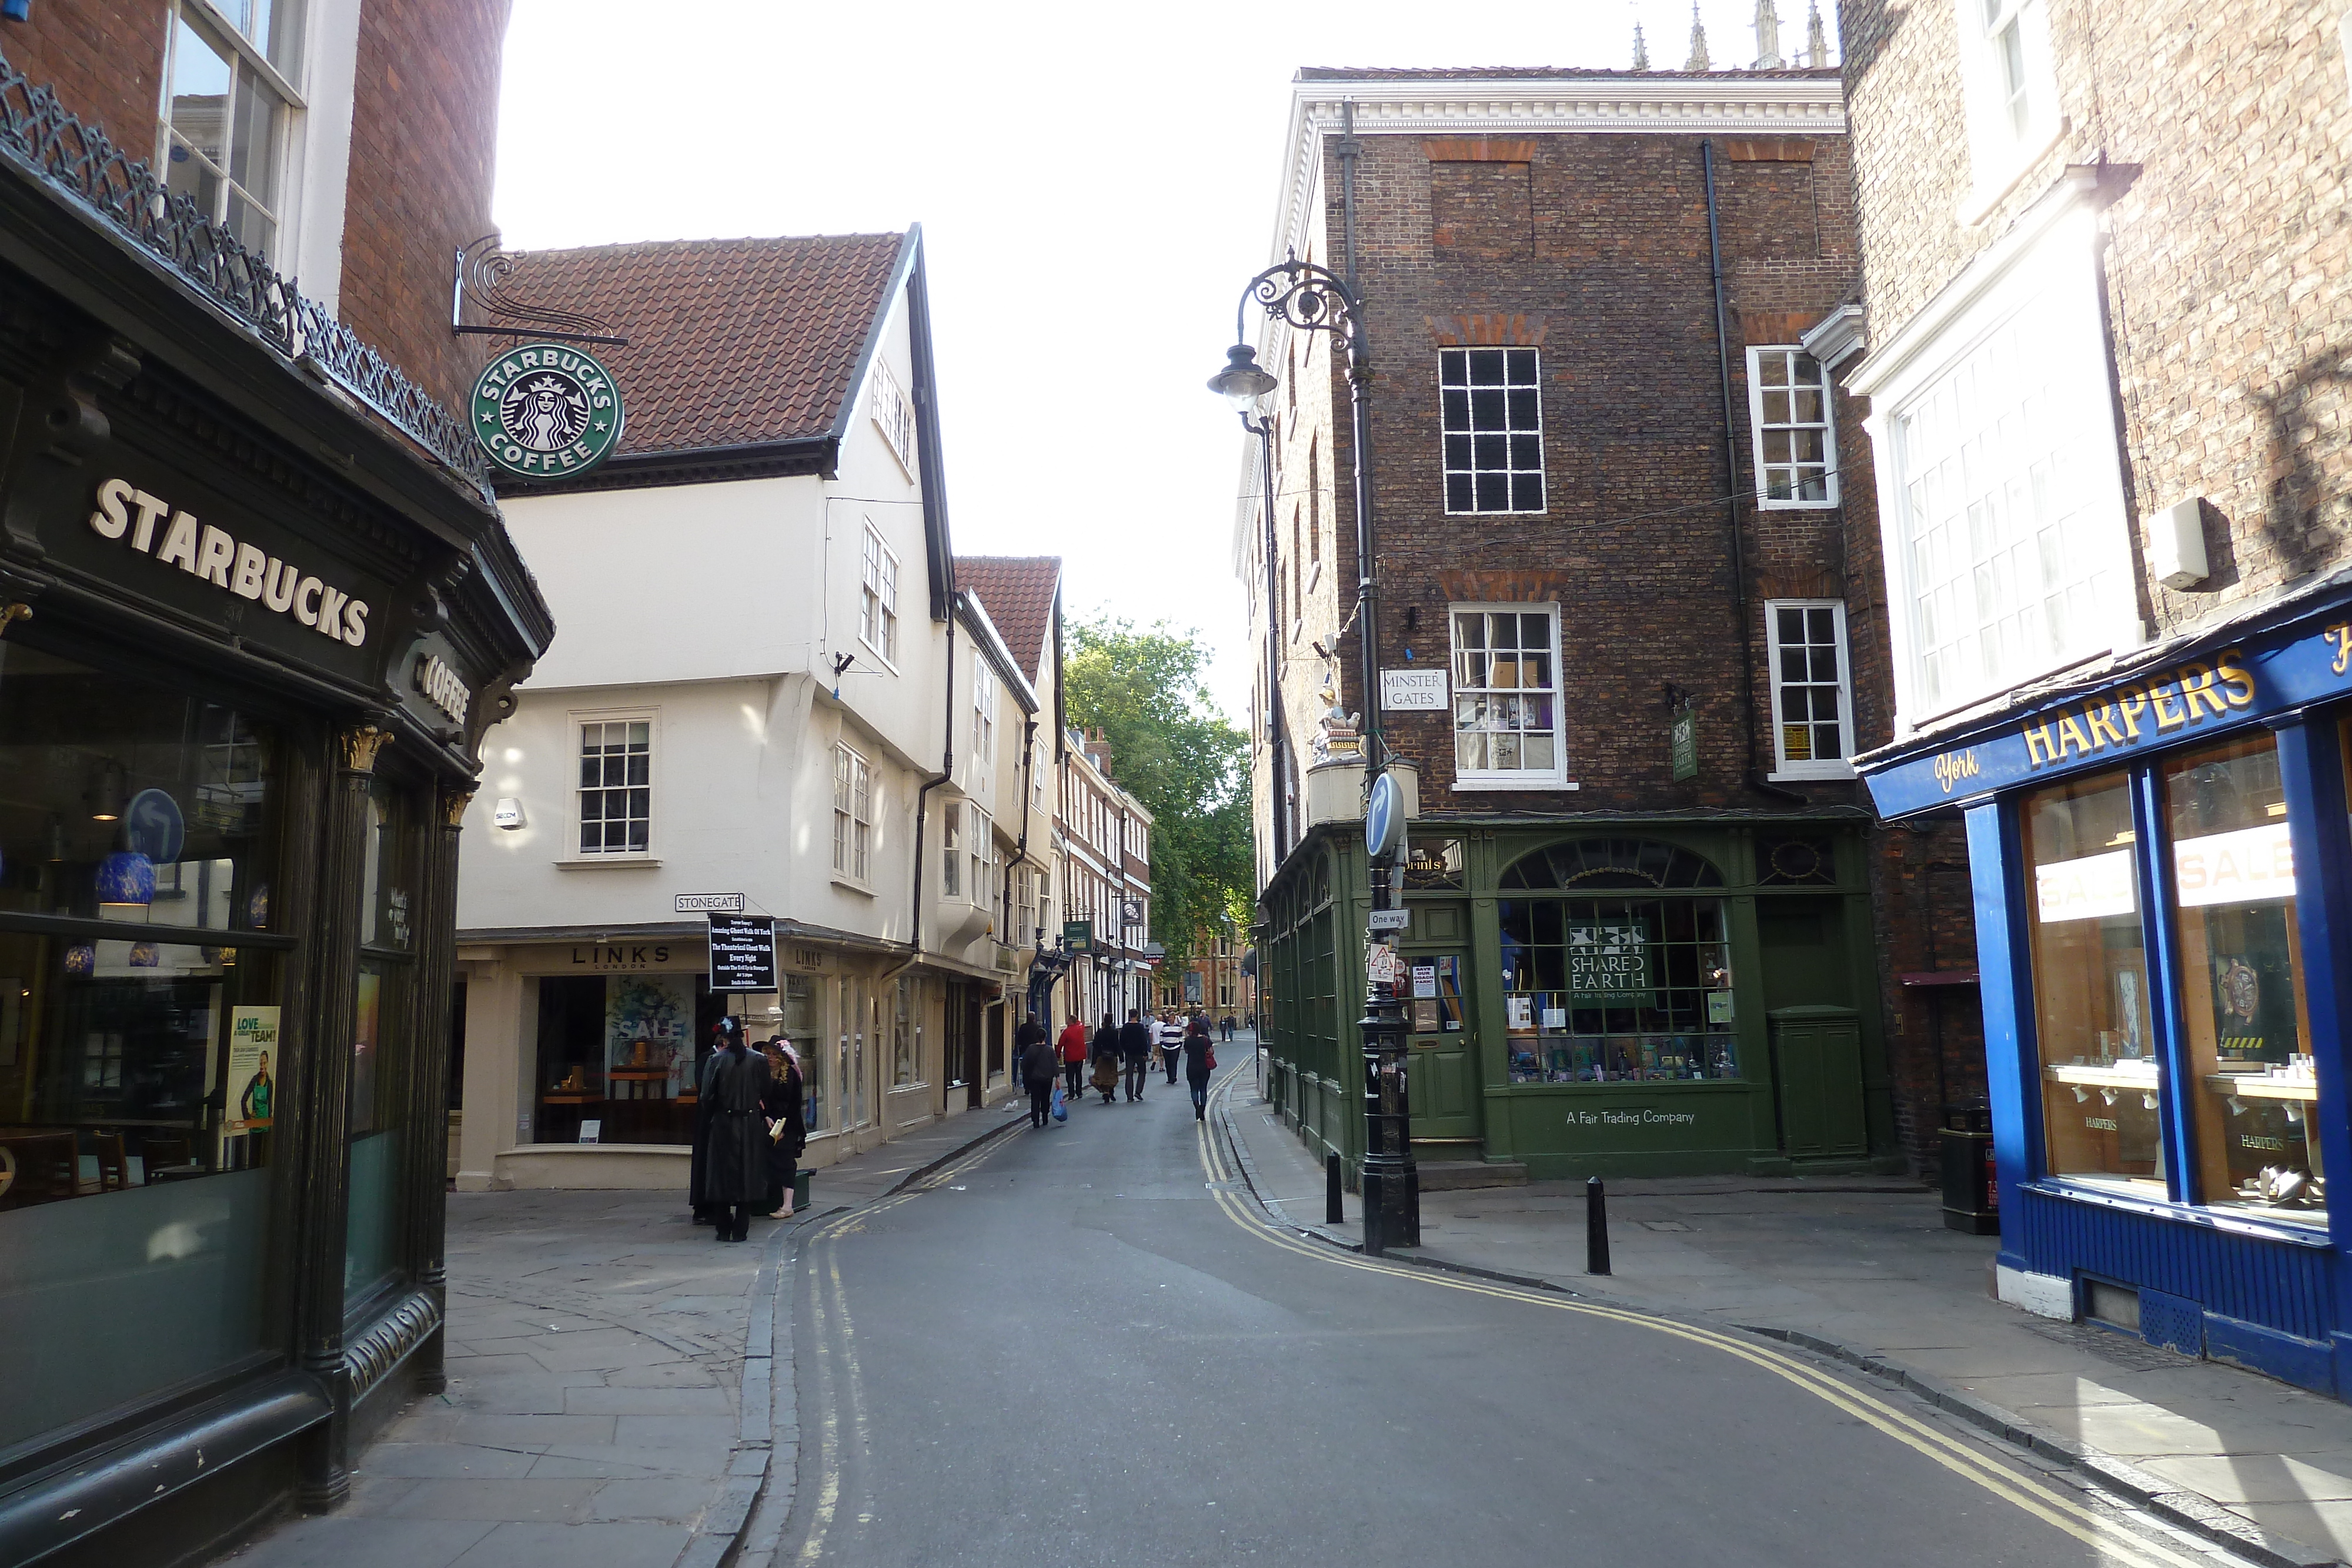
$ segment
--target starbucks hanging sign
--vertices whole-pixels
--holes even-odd
[[[599,465],[617,445],[625,423],[622,402],[611,372],[594,357],[574,347],[541,341],[511,349],[494,358],[478,377],[470,402],[473,434],[494,465],[507,473],[526,479],[544,481],[581,476]]]

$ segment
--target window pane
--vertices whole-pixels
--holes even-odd
[[[2155,1053],[2137,885],[2136,844],[2126,775],[2114,773],[2036,791],[2020,808],[2028,862],[2032,869],[2031,946],[2048,1173],[2163,1196],[2159,1065]]]
[[[2319,1145],[2307,1127],[2318,1096],[2315,1056],[2311,1053],[2294,899],[2295,875],[2274,740],[2263,735],[2189,755],[2163,768],[2179,907],[2174,915],[2181,948],[2183,1058],[2196,1114],[2198,1177],[2203,1202],[2316,1224],[2326,1223]]]

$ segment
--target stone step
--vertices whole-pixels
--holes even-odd
[[[1519,1161],[1491,1162],[1469,1160],[1416,1161],[1420,1189],[1424,1192],[1523,1186],[1529,1181],[1527,1166]]]

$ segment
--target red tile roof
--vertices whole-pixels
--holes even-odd
[[[519,254],[502,292],[518,302],[582,312],[607,322],[630,345],[591,349],[615,374],[627,412],[619,456],[824,437],[834,423],[908,235],[887,234],[660,242]]]
[[[973,593],[1032,684],[1038,682],[1052,628],[1052,615],[1062,562],[1057,557],[959,557],[954,560],[957,587]]]

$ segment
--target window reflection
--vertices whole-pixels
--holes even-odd
[[[2036,1035],[2041,1058],[2047,1173],[2163,1195],[2159,1069],[2150,1019],[2129,791],[2125,775],[2115,772],[2047,789],[2025,797],[2021,814],[2028,863],[2033,873],[2032,945]]]

